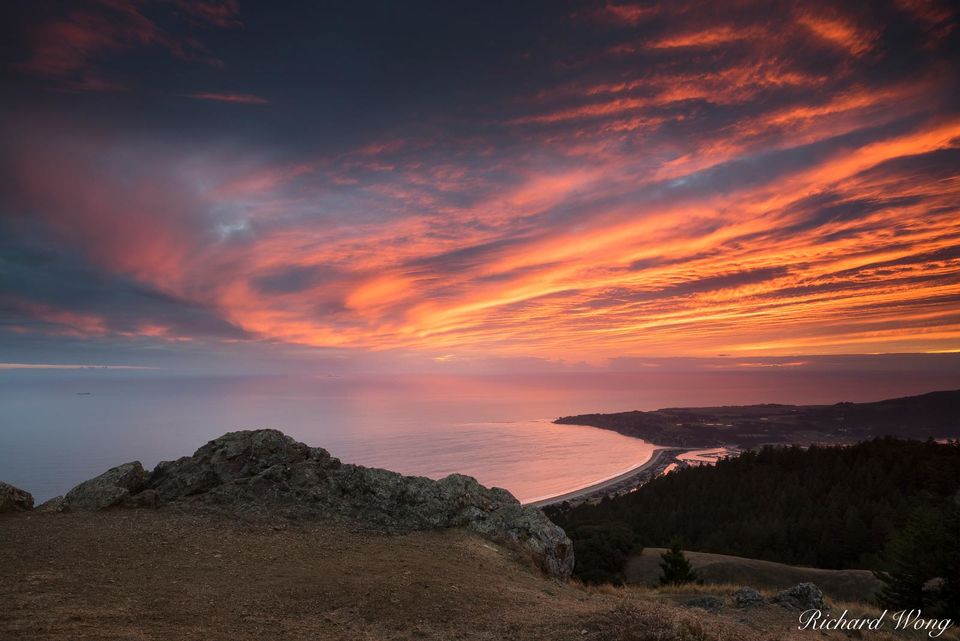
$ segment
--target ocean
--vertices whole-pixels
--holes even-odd
[[[619,474],[648,460],[655,445],[597,428],[551,424],[557,416],[580,413],[656,409],[661,407],[771,402],[826,403],[848,400],[860,401],[930,391],[934,381],[852,376],[781,374],[777,372],[683,372],[661,371],[508,375],[310,376],[201,376],[91,369],[49,372],[33,371],[0,371],[0,479],[32,492],[38,502],[62,493],[79,482],[125,461],[140,460],[148,469],[160,461],[187,455],[209,440],[234,429],[274,428],[310,445],[323,447],[346,462],[438,478],[454,472],[475,476],[482,484],[504,487],[524,502],[568,492]]]

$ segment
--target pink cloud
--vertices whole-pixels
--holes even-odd
[[[210,310],[248,335],[269,341],[371,350],[412,349],[448,355],[484,353],[595,360],[623,354],[666,355],[736,354],[745,368],[762,355],[951,349],[960,342],[960,316],[955,307],[960,261],[955,254],[960,184],[943,161],[957,152],[960,123],[939,106],[952,78],[934,68],[899,82],[855,75],[855,66],[880,54],[877,30],[841,13],[812,13],[787,26],[680,19],[621,55],[657,56],[668,64],[624,66],[609,74],[606,53],[565,70],[561,80],[489,109],[468,135],[455,126],[432,139],[399,127],[342,151],[296,145],[225,150],[213,143],[179,140],[166,146],[113,133],[73,135],[45,126],[15,141],[8,162],[24,201],[23,216],[100,268]],[[74,81],[89,79],[96,58],[124,48],[168,45],[131,15],[141,34],[120,36],[90,18],[62,21],[62,43],[38,48],[32,71]],[[55,308],[18,308],[19,312],[100,336],[111,326],[100,319],[65,316]],[[647,20],[641,6],[609,4],[599,27],[623,31]],[[180,94],[191,99],[254,105],[270,102],[259,95],[228,92]],[[175,341],[174,326],[159,319],[134,326],[129,334]],[[197,10],[212,25],[235,27],[231,2]],[[823,71],[796,61],[812,48],[841,62]],[[778,366],[799,367],[800,356]]]
[[[220,1],[210,0],[177,0],[177,6],[191,15],[214,26],[222,28],[233,28],[240,27],[243,25],[238,18],[239,8],[236,0],[224,0]]]
[[[243,104],[256,104],[258,105],[269,104],[270,101],[262,97],[252,94],[242,93],[199,92],[201,93],[185,94],[185,97],[202,100]]]
[[[102,62],[110,56],[140,48],[156,47],[165,50],[178,59],[203,62],[215,66],[221,66],[223,62],[210,55],[197,40],[184,36],[173,36],[141,12],[136,3],[129,0],[99,0],[88,8],[73,10],[63,17],[39,24],[28,34],[29,58],[13,66],[23,72],[44,77],[56,83],[57,87],[72,90],[97,91],[115,90],[123,86],[123,82],[105,77],[100,67]],[[222,27],[235,26],[231,21],[236,11],[235,3],[193,2],[190,14],[202,17],[213,25]]]
[[[17,310],[32,321],[52,326],[47,332],[58,335],[71,336],[99,336],[107,333],[107,321],[105,317],[94,314],[77,312],[59,308],[47,304],[21,299],[0,298],[0,303]]]

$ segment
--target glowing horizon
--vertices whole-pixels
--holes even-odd
[[[778,12],[751,2],[712,11],[692,4],[577,3],[575,8],[538,14],[453,16],[340,16],[362,44],[312,40],[308,21],[283,36],[300,45],[286,51],[259,8],[234,2],[182,4],[179,14],[130,2],[93,3],[56,15],[24,17],[10,107],[4,107],[4,196],[0,204],[0,308],[5,342],[27,336],[158,345],[208,341],[419,354],[437,362],[481,355],[595,362],[623,356],[741,357],[960,351],[960,112],[956,88],[957,14],[945,3],[904,0],[865,9],[833,3],[800,3]],[[511,22],[493,43],[434,32],[441,26],[455,33]],[[396,19],[409,36],[381,44]]]

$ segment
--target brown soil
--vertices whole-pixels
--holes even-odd
[[[819,634],[794,631],[795,614],[773,605],[749,612],[726,607],[718,614],[676,606],[692,593],[663,594],[643,589],[586,589],[575,584],[552,582],[502,548],[464,531],[448,530],[389,537],[356,531],[340,525],[280,521],[245,523],[165,511],[123,510],[92,514],[26,513],[0,516],[0,640],[173,640],[188,639],[252,641],[363,639],[418,640],[632,640],[661,639],[744,640],[825,638]]]

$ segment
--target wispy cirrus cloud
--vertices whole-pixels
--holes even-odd
[[[84,364],[59,364],[37,363],[0,363],[0,370],[67,370],[90,369],[129,370],[148,370],[156,368],[144,366],[116,365]]]
[[[78,4],[62,16],[42,20],[26,28],[27,57],[14,63],[14,68],[25,74],[42,77],[58,89],[92,91],[116,91],[128,88],[128,79],[124,74],[110,73],[110,63],[120,57],[141,50],[159,50],[179,60],[199,62],[216,67],[222,66],[223,61],[213,55],[194,37],[181,33],[174,33],[164,28],[148,14],[149,5],[133,0],[89,0]],[[220,2],[175,3],[179,9],[203,24],[224,28],[241,26],[236,19],[237,5],[231,0]]]
[[[221,103],[266,104],[276,84],[251,85],[251,93],[195,93],[198,123],[188,133],[81,126],[67,116],[38,118],[8,146],[9,201],[3,209],[16,248],[29,237],[79,260],[101,284],[96,304],[71,298],[43,278],[55,268],[39,259],[18,262],[17,275],[41,286],[19,288],[7,302],[7,324],[23,332],[175,340],[197,337],[379,352],[405,349],[452,362],[477,354],[593,361],[630,354],[652,356],[734,354],[751,367],[766,355],[955,350],[960,342],[960,209],[960,117],[952,85],[954,12],[944,5],[899,2],[862,8],[827,2],[797,4],[780,13],[752,2],[696,12],[686,2],[657,5],[595,4],[530,24],[549,25],[560,34],[542,54],[516,51],[517,77],[477,60],[462,89],[401,106],[395,99],[419,75],[404,75],[395,83],[364,67],[335,86],[360,96],[352,107],[375,109],[354,127],[343,127],[351,109],[340,105],[319,115],[336,93],[328,90],[302,101],[277,98],[268,109],[237,109]],[[227,134],[207,135],[211,111],[232,125]],[[439,59],[432,49],[430,59],[397,64],[397,75]],[[294,67],[303,60],[283,52],[262,52]],[[233,26],[231,18],[208,20],[213,26]],[[807,361],[789,357],[783,367]]]
[[[213,92],[198,92],[200,93],[184,94],[185,97],[200,100],[231,103],[260,105],[269,104],[269,100],[257,95],[245,93]]]

